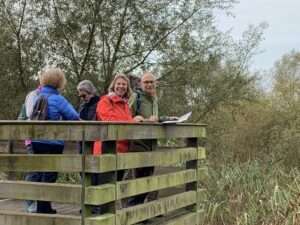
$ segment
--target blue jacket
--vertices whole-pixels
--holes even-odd
[[[40,93],[42,95],[48,96],[48,120],[54,121],[57,120],[79,120],[79,116],[78,114],[71,104],[61,95],[59,93],[55,88],[49,85],[45,85],[45,86],[41,88]],[[64,145],[64,142],[60,140],[34,140],[31,145],[36,146],[41,144],[60,145]]]

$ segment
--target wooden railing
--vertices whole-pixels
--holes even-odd
[[[137,224],[142,221],[150,219],[149,224],[182,225],[200,224],[203,211],[202,204],[205,194],[205,189],[201,182],[207,171],[205,160],[205,149],[203,145],[206,134],[205,125],[193,124],[164,125],[160,124],[138,124],[95,122],[64,122],[40,121],[28,122],[16,121],[0,121],[0,140],[49,139],[71,141],[80,141],[84,143],[88,141],[101,140],[105,142],[106,149],[103,155],[94,156],[86,149],[81,156],[74,148],[74,154],[53,155],[7,154],[0,154],[0,172],[11,172],[50,171],[82,173],[83,178],[81,184],[42,183],[19,181],[0,181],[0,198],[27,200],[33,199],[62,203],[79,204],[82,211],[80,215],[67,215],[57,214],[53,215],[0,210],[0,225],[126,225]],[[117,181],[116,171],[145,167],[150,166],[157,168],[171,166],[181,168],[176,170],[170,170],[166,173],[140,178]],[[116,154],[115,145],[115,140],[137,140],[146,139],[152,140],[153,146],[157,149],[147,152],[133,152],[121,154]],[[159,190],[163,190],[169,194],[143,204],[125,208],[119,208],[120,200],[128,197]],[[107,181],[104,185],[91,186],[91,173],[99,173],[105,175]],[[162,148],[156,141],[163,142],[167,140],[173,143],[178,140],[182,143],[180,147],[174,147]],[[91,210],[94,205],[105,205],[105,212],[100,215],[92,215]]]

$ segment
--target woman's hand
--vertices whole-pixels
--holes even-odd
[[[139,116],[136,116],[132,119],[136,122],[143,122],[145,120],[142,116],[138,115]]]
[[[158,117],[151,115],[153,116],[148,117],[150,118],[144,119],[144,122],[158,122],[159,118],[158,120]]]

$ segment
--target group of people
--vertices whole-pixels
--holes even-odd
[[[23,119],[30,118],[36,101],[40,95],[46,96],[48,103],[48,109],[47,120],[88,120],[111,121],[134,122],[159,122],[158,109],[158,102],[156,94],[156,81],[154,75],[149,72],[145,72],[141,78],[140,88],[138,88],[133,92],[131,88],[129,78],[123,74],[116,74],[109,87],[107,94],[101,97],[97,96],[97,90],[92,82],[88,80],[81,81],[77,86],[78,95],[82,101],[78,113],[74,108],[60,93],[66,83],[66,79],[64,74],[60,68],[49,68],[41,73],[39,78],[40,84],[38,88],[27,95],[20,117]],[[64,142],[60,140],[26,140],[25,143],[28,153],[33,154],[62,154],[64,147]],[[133,143],[135,150],[147,151],[151,151],[153,144],[151,140],[143,140],[132,142],[125,140],[119,140],[116,144],[116,149],[118,153],[127,153],[132,147]],[[25,209],[29,212],[55,214],[56,210],[52,208],[50,201],[35,201],[27,200]],[[42,182],[51,183],[56,182],[57,176],[57,172],[31,172],[26,175],[25,180],[33,182]],[[87,143],[95,155],[102,154],[104,150],[101,141]],[[148,167],[135,170],[135,176],[140,177],[153,175],[154,167]],[[147,197],[147,194],[142,194],[131,199],[132,204],[136,204],[143,203]],[[92,185],[101,184],[101,177],[96,177],[92,181]],[[118,179],[123,179],[125,173],[122,173]]]

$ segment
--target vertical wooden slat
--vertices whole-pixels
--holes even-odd
[[[115,185],[115,188],[117,182],[118,172],[116,169],[115,171],[103,173],[102,172],[100,177],[101,181],[101,184],[110,183]],[[117,154],[117,150],[116,141],[106,141],[102,142],[102,154]],[[118,206],[120,203],[119,201],[115,200],[114,202],[101,206],[101,214],[103,213],[107,213],[116,214],[116,213]],[[114,158],[116,159],[115,163],[117,166],[117,157]],[[115,197],[116,200],[116,195]],[[115,193],[116,194],[116,190]]]
[[[198,139],[196,138],[188,138],[186,139],[187,147],[198,148]],[[196,170],[196,174],[197,174],[198,160],[198,156],[195,160],[189,161],[186,164],[186,168],[188,169],[192,169]],[[197,180],[194,182],[190,183],[186,185],[186,191],[192,191],[190,190],[196,191],[198,197],[197,189],[198,185],[198,180]],[[194,205],[187,207],[187,209],[193,212],[197,212],[199,206],[197,200],[196,203]],[[197,225],[199,224],[198,222],[198,218],[197,216],[196,223]]]
[[[91,146],[87,141],[86,143],[86,138],[85,129],[83,129],[82,132],[82,140],[81,145],[82,155],[82,159],[81,164],[82,162],[81,182],[82,187],[81,196],[81,224],[84,225],[86,224],[86,219],[90,217],[92,214],[92,207],[91,205],[87,205],[85,204],[86,200],[86,193],[87,187],[92,185],[92,174],[90,173],[86,173],[86,164],[87,160],[86,159],[88,154],[89,156],[92,152]]]
[[[207,175],[207,171],[205,167],[206,161],[206,151],[205,147],[206,143],[206,140],[205,135],[204,137],[200,137],[198,138],[197,155],[197,201],[197,223],[202,225],[204,216],[203,203],[205,201],[206,195],[206,189],[204,189],[203,183],[203,179],[200,178]]]
[[[81,147],[82,153],[82,158],[81,165],[82,163],[81,181],[81,218],[81,225],[85,225],[85,218],[88,216],[89,212],[88,208],[85,205],[85,198],[86,182],[86,175],[85,170],[86,166],[86,162],[85,137],[85,132],[83,129],[82,134],[82,140]]]

